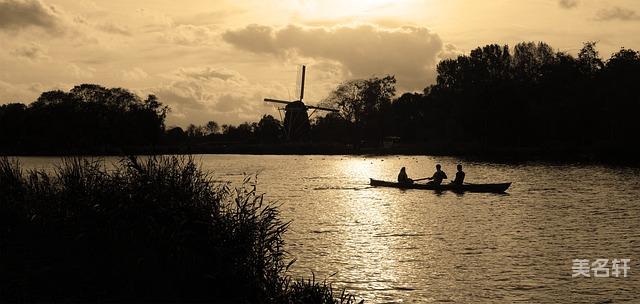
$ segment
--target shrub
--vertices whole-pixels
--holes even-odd
[[[0,300],[19,301],[191,301],[281,303],[350,303],[355,300],[344,292],[338,297],[334,297],[331,285],[308,280],[292,281],[286,274],[288,264],[283,238],[289,224],[282,221],[277,207],[264,201],[263,195],[256,192],[255,179],[246,178],[242,186],[232,189],[228,183],[215,183],[211,175],[201,170],[190,157],[149,157],[144,160],[129,156],[111,167],[99,160],[73,158],[65,160],[52,171],[32,170],[25,173],[18,162],[3,157],[0,162]]]

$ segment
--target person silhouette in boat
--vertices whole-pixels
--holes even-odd
[[[406,172],[406,168],[404,167],[402,167],[398,175],[398,183],[403,184],[412,184],[413,182],[413,180],[409,178]]]
[[[426,184],[436,185],[440,185],[444,179],[447,179],[447,176],[445,172],[441,170],[441,166],[442,165],[438,164],[436,166],[436,171],[433,175],[433,176],[427,179],[431,180]]]
[[[457,167],[457,171],[455,177],[455,178],[451,183],[451,184],[458,185],[462,185],[464,182],[465,177],[465,173],[462,169],[462,165],[458,163]]]

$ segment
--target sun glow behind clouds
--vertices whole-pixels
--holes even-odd
[[[351,18],[362,17],[397,16],[406,13],[407,1],[381,0],[352,0],[348,1],[342,0],[328,0],[324,1],[314,0],[299,0],[294,2],[295,12],[304,19],[337,19],[351,17]]]

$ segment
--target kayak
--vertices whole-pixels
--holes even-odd
[[[390,187],[404,189],[413,189],[430,190],[443,191],[466,192],[496,193],[503,193],[510,187],[511,183],[501,183],[479,184],[475,184],[465,183],[461,185],[447,184],[442,184],[438,185],[414,183],[412,184],[402,184],[402,183],[370,179],[370,185],[377,187]]]

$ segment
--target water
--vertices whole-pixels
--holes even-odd
[[[462,195],[448,192],[438,194],[431,191],[368,187],[368,177],[394,180],[400,167],[406,166],[410,176],[416,178],[430,176],[437,161],[452,179],[458,159],[422,156],[408,157],[202,155],[196,157],[205,169],[213,171],[219,179],[238,182],[247,174],[258,173],[259,191],[266,192],[269,200],[280,202],[283,217],[293,221],[286,237],[288,250],[297,260],[290,270],[291,275],[327,279],[339,288],[343,287],[370,303],[424,302],[485,303],[640,303],[640,182],[640,169],[597,166],[549,165],[539,164],[515,165],[464,162],[468,182],[514,182],[507,195],[470,193]],[[627,278],[572,278],[572,259],[579,258],[593,260],[599,258],[616,259],[629,258],[631,269]],[[21,158],[26,167],[50,167],[58,158]]]

